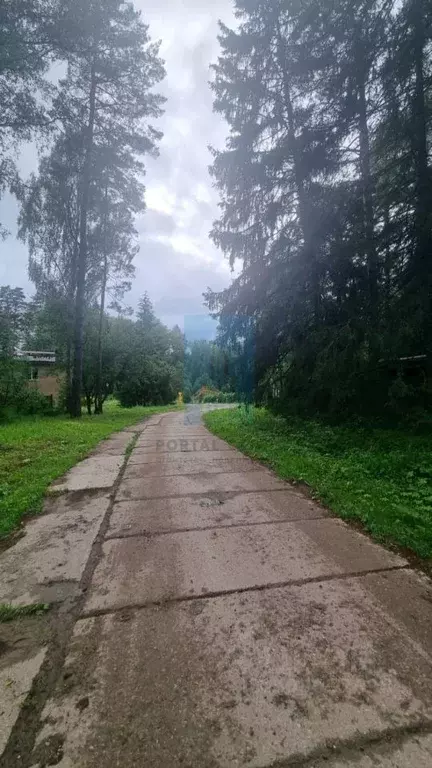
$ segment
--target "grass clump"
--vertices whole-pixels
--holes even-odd
[[[214,411],[204,415],[204,420],[212,432],[234,445],[246,454],[267,464],[282,478],[309,485],[314,495],[343,519],[358,519],[376,540],[408,548],[423,558],[432,558],[432,433],[418,435],[409,430],[376,428],[359,425],[328,426],[318,422],[278,417],[263,409],[252,409],[247,412],[243,409]]]
[[[0,623],[6,623],[21,618],[38,615],[41,615],[49,611],[50,607],[49,604],[37,604],[21,606],[17,606],[9,604],[0,603]]]

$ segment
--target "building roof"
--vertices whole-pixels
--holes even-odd
[[[15,350],[15,357],[23,360],[27,362],[36,363],[56,364],[56,353],[52,351]]]

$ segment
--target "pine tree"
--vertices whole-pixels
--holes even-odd
[[[45,76],[54,53],[54,46],[50,34],[52,23],[52,2],[48,0],[2,0],[0,7],[0,102],[1,106],[0,125],[0,197],[8,187],[15,189],[18,182],[15,155],[20,143],[31,139],[36,132],[47,130],[50,124],[47,106],[51,90]],[[0,221],[0,236],[7,234]]]
[[[222,215],[213,227],[213,238],[232,262],[242,260],[242,273],[225,292],[205,294],[209,308],[220,316],[223,343],[238,346],[253,331],[257,392],[272,394],[277,380],[278,401],[309,412],[382,409],[386,402],[388,382],[382,368],[384,358],[426,352],[430,349],[431,180],[430,137],[431,109],[431,10],[424,0],[337,0],[323,3],[316,0],[236,0],[238,26],[232,31],[221,25],[222,54],[215,68],[215,110],[225,117],[231,129],[225,150],[214,153],[213,174],[222,197]]]
[[[156,153],[156,145],[161,135],[148,121],[160,116],[163,99],[151,90],[164,76],[163,64],[158,56],[158,46],[150,42],[148,29],[131,3],[117,0],[63,1],[59,18],[59,43],[67,60],[68,70],[54,105],[55,110],[68,130],[82,136],[82,163],[80,178],[79,244],[76,276],[74,354],[71,396],[71,414],[78,417],[81,412],[81,391],[86,281],[89,253],[89,231],[92,196],[102,168],[111,170],[109,183],[114,185],[118,177],[123,183],[144,172],[141,156]]]

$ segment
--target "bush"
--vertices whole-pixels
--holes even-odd
[[[28,383],[27,368],[22,362],[10,358],[0,360],[0,421],[6,421],[13,418],[18,415],[30,415],[39,414],[46,415],[53,412],[52,404],[49,399],[38,391],[30,388]]]
[[[149,358],[139,360],[135,366],[125,372],[117,385],[116,395],[123,407],[159,405],[166,405],[174,402],[181,388],[181,383],[177,369],[164,361]]]
[[[237,401],[237,397],[236,393],[230,392],[226,392],[220,394],[217,402],[229,404],[230,403],[234,403]]]
[[[17,399],[15,408],[18,414],[23,415],[33,415],[37,414],[46,415],[52,414],[54,411],[52,400],[37,390],[25,387]]]
[[[205,404],[210,403],[215,403],[219,402],[218,397],[219,399],[219,395],[216,393],[205,394],[204,396],[201,401],[201,402]]]
[[[237,401],[236,393],[229,392],[225,393],[221,392],[209,392],[204,394],[201,401],[203,403],[219,403],[224,404],[233,403]]]

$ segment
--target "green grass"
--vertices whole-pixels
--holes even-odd
[[[407,431],[349,426],[327,426],[313,421],[291,420],[273,416],[264,409],[251,409],[248,414],[242,409],[210,412],[203,417],[212,432],[231,443],[247,454],[267,464],[282,478],[308,484],[316,497],[342,518],[359,520],[371,535],[379,541],[408,548],[423,558],[432,558],[432,435],[417,435]]]
[[[41,615],[49,611],[49,604],[37,604],[21,606],[16,606],[9,604],[0,603],[0,623],[6,623],[20,618],[37,615]]]
[[[105,413],[97,416],[83,416],[81,420],[72,420],[65,416],[53,417],[28,417],[0,426],[0,537],[7,535],[18,525],[21,518],[27,514],[37,514],[41,509],[45,492],[50,483],[72,467],[75,463],[84,458],[97,443],[104,438],[153,414],[174,409],[162,407],[137,407],[129,409],[122,408],[114,401],[110,401],[105,404]]]

